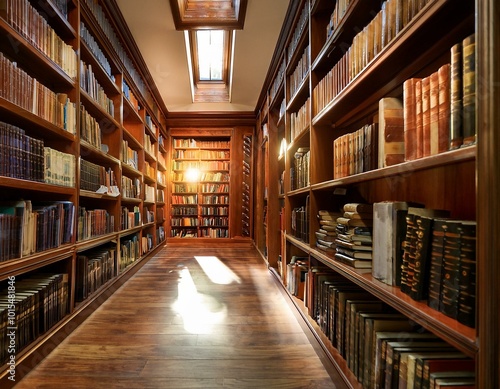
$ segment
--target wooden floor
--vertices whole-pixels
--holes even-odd
[[[334,382],[342,382],[330,366],[327,370],[301,325],[283,293],[253,248],[169,248],[164,249],[151,259],[15,387],[19,389],[94,388],[169,388],[173,389],[190,388],[344,388],[343,384],[336,386]],[[204,256],[196,261],[194,255]]]

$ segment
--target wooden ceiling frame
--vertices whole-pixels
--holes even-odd
[[[211,29],[220,29],[239,30],[243,29],[247,4],[247,0],[170,0],[171,9],[176,30]]]

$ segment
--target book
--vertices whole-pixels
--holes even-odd
[[[416,158],[422,158],[423,154],[423,126],[422,103],[422,79],[417,79],[415,83],[415,98],[416,102],[415,115],[415,127],[416,139],[415,143],[416,147]]]
[[[438,69],[438,127],[436,144],[437,142],[437,149],[436,153],[441,153],[449,149],[450,129],[450,118],[451,114],[450,101],[450,63],[443,65]]]
[[[455,386],[455,389],[457,388],[457,384],[462,385],[462,389],[469,388],[475,388],[475,383],[470,383],[469,380],[475,378],[475,372],[467,371],[441,371],[441,372],[430,373],[429,383],[427,386],[428,389],[435,389],[436,381],[438,381],[438,385],[442,385],[445,388],[447,384],[449,388]]]
[[[428,149],[429,151],[429,155],[433,155],[438,154],[439,144],[439,75],[437,71],[430,74],[429,79],[429,145]]]
[[[335,254],[335,259],[336,259],[343,263],[355,268],[364,269],[371,269],[372,263],[372,261],[368,259],[357,259],[341,253],[337,251]]]
[[[367,242],[364,242],[348,241],[340,237],[339,236],[336,240],[335,238],[335,242],[338,246],[354,251],[366,251],[371,252],[372,250],[372,245]]]
[[[463,139],[462,146],[467,146],[476,143],[476,105],[475,101],[476,97],[476,78],[475,74],[476,70],[475,33],[465,38],[462,43],[462,85],[463,91],[462,95],[463,123]]]
[[[372,275],[379,280],[389,285],[398,286],[401,284],[401,278],[402,244],[405,236],[406,216],[408,209],[408,203],[400,201],[386,201],[373,203],[374,210],[373,241],[373,256]]]
[[[431,76],[423,77],[421,83],[422,85],[422,97],[421,95],[422,103],[422,157],[430,156],[430,119],[431,115],[430,110],[430,94],[431,84],[430,86]]]
[[[343,205],[343,211],[346,212],[371,213],[373,212],[373,205],[369,203],[347,203]]]
[[[416,99],[416,88],[417,78],[410,78],[403,82],[403,105],[404,127],[405,162],[417,159],[417,141],[416,126],[417,104],[419,104]]]
[[[404,162],[405,155],[404,142],[404,128],[403,105],[400,99],[389,97],[379,99],[379,129],[378,156],[378,167],[381,168]]]
[[[450,141],[449,149],[455,149],[461,146],[463,142],[463,132],[462,109],[462,97],[463,93],[462,82],[462,70],[463,66],[462,61],[462,43],[460,42],[452,45],[450,52],[451,56],[450,69]]]
[[[427,359],[422,362],[422,382],[421,389],[429,389],[431,384],[431,377],[436,378],[436,372],[437,373],[444,373],[437,375],[439,377],[450,376],[474,376],[475,372],[475,362],[473,358],[467,359],[460,358],[458,359]]]
[[[350,257],[356,259],[367,259],[372,260],[372,253],[371,251],[363,250],[350,249],[337,245],[336,247],[337,253],[339,253]]]

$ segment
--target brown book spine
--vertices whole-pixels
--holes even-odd
[[[450,125],[450,64],[445,64],[438,69],[438,137],[437,141],[438,153],[441,153],[449,149]]]
[[[405,155],[404,144],[404,129],[403,106],[402,102],[396,98],[382,98],[379,102],[379,138],[378,142],[379,146],[379,160],[378,167],[381,168],[404,162]]]
[[[416,159],[423,157],[423,127],[422,104],[422,80],[418,79],[415,84],[415,123],[416,145]]]
[[[451,116],[450,121],[450,149],[455,149],[461,146],[463,139],[462,116],[462,44],[458,43],[452,46],[451,51],[450,76],[450,112]]]
[[[437,71],[430,75],[430,92],[429,101],[430,121],[429,125],[430,143],[429,147],[430,155],[434,155],[439,153],[439,76]]]
[[[430,99],[430,91],[431,87],[430,82],[430,76],[422,78],[422,157],[430,156],[430,140],[431,142],[430,129],[431,113],[430,106],[431,108]]]
[[[410,78],[403,83],[403,101],[404,105],[403,109],[404,123],[404,133],[405,155],[405,160],[408,161],[413,160],[417,158],[416,115],[417,107],[415,90],[418,79],[414,78]]]

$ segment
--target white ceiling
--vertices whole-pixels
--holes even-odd
[[[175,30],[169,0],[116,0],[119,7],[140,50],[151,75],[169,112],[215,111],[254,111],[271,61],[290,0],[248,0],[244,29],[236,32],[234,59],[232,98],[230,103],[192,103],[185,43],[184,32]]]

